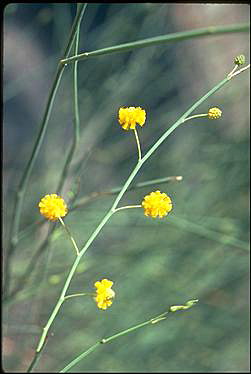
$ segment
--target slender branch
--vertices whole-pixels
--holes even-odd
[[[73,141],[68,154],[66,160],[59,182],[57,189],[57,194],[60,194],[65,180],[69,170],[73,156],[78,145],[79,141],[80,123],[79,116],[78,93],[78,71],[77,69],[78,61],[74,62],[73,76],[73,80],[74,100],[74,134]],[[77,54],[78,50],[79,43],[79,39],[80,23],[79,23],[77,28],[75,42],[75,54]],[[80,4],[79,3],[78,6],[78,10],[80,6]]]
[[[81,198],[78,199],[71,208],[71,210],[74,210],[78,208],[83,206],[93,200],[99,197],[106,195],[114,195],[121,191],[122,187],[121,185],[120,187],[116,187],[109,190],[99,191],[101,192],[94,192],[91,194],[85,197]],[[170,177],[159,178],[142,182],[135,183],[128,187],[126,192],[138,189],[138,188],[142,188],[158,184],[162,184],[176,181],[180,181],[184,178],[181,176],[168,176]]]
[[[5,281],[3,289],[4,294],[8,293],[10,281],[10,260],[14,252],[18,242],[18,235],[23,204],[24,197],[30,176],[32,170],[40,149],[47,129],[50,116],[54,102],[57,90],[61,80],[65,65],[60,64],[59,62],[49,95],[41,124],[39,133],[34,145],[31,156],[26,167],[20,182],[16,196],[12,222],[13,222],[10,232],[10,244],[8,250],[6,251],[5,274]],[[78,11],[73,24],[65,50],[63,54],[63,59],[67,58],[70,52],[75,36],[77,28],[81,20],[87,5],[88,4],[81,4]]]
[[[190,308],[198,302],[198,299],[193,299],[195,300],[190,300],[183,305],[177,306],[173,306],[169,307],[168,311],[166,311],[163,313],[153,318],[130,328],[122,331],[116,334],[102,340],[96,343],[86,351],[84,352],[72,361],[60,371],[60,373],[64,373],[74,366],[85,357],[89,354],[95,350],[96,350],[99,345],[107,343],[111,341],[127,334],[145,326],[151,324],[155,324],[167,318],[167,314],[177,312],[175,311],[182,310],[186,310]]]
[[[192,38],[223,34],[227,33],[246,32],[250,29],[250,23],[244,23],[240,24],[225,26],[212,26],[205,28],[198,29],[187,31],[174,33],[146,39],[128,43],[126,43],[89,52],[86,52],[66,59],[62,59],[61,62],[63,64],[67,63],[71,63],[78,60],[83,60],[92,57],[108,54],[120,52],[125,52],[133,50],[137,48],[142,48],[155,45],[159,45],[174,41],[180,41]]]

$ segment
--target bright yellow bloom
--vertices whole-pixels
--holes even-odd
[[[217,119],[221,117],[222,113],[222,111],[218,108],[214,107],[216,108],[210,108],[208,112],[208,115],[209,119]]]
[[[105,310],[108,307],[112,305],[112,298],[116,297],[115,296],[115,293],[111,288],[113,284],[113,282],[106,279],[103,279],[100,283],[100,281],[95,282],[95,287],[97,288],[96,292],[96,296],[95,299],[97,303],[98,308]]]
[[[167,215],[172,209],[172,203],[170,197],[163,193],[157,190],[158,191],[152,192],[148,195],[144,197],[144,202],[143,200],[142,205],[144,209],[144,213],[146,216],[150,216],[154,218],[158,216],[161,218]]]
[[[61,197],[55,194],[51,194],[49,195],[47,194],[46,196],[42,198],[39,204],[40,212],[43,215],[48,219],[52,221],[55,221],[59,219],[59,217],[64,217],[68,212],[67,204],[64,201]]]
[[[131,107],[127,108],[120,108],[119,111],[119,122],[124,130],[135,129],[137,123],[141,126],[143,126],[145,122],[146,118],[146,114],[145,110],[140,107]]]

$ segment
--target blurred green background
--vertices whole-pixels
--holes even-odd
[[[145,217],[139,209],[118,212],[106,225],[84,256],[73,279],[68,293],[92,291],[95,281],[104,278],[113,279],[116,297],[111,308],[105,311],[98,310],[92,298],[76,298],[65,302],[51,328],[48,343],[34,372],[57,372],[97,341],[163,313],[171,305],[181,304],[190,299],[199,298],[199,304],[187,311],[174,314],[164,322],[143,328],[101,347],[72,368],[70,372],[248,372],[250,368],[249,281],[249,181],[250,175],[249,142],[250,98],[249,71],[234,79],[200,106],[195,113],[206,113],[210,107],[219,107],[224,114],[217,122],[203,118],[190,121],[176,130],[142,167],[134,182],[138,182],[180,174],[184,180],[133,190],[124,195],[120,205],[140,204],[145,195],[158,189],[170,195],[174,204],[173,211],[163,220]],[[120,106],[140,106],[147,111],[147,122],[138,132],[144,154],[165,131],[197,100],[233,70],[233,57],[243,53],[249,63],[249,32],[200,38],[93,58],[78,63],[81,137],[63,193],[65,201],[78,181],[79,199],[93,192],[123,185],[138,159],[134,133],[123,131],[118,124],[117,113]],[[11,3],[4,9],[3,136],[3,249],[8,247],[15,192],[38,134],[50,86],[76,12],[76,5],[68,3],[20,4]],[[245,4],[88,4],[81,25],[79,50],[83,52],[160,35],[210,26],[230,25],[249,21],[249,5]],[[38,258],[28,282],[12,301],[2,305],[2,365],[5,372],[25,372],[31,361],[42,330],[54,307],[74,258],[73,247],[58,223],[48,245]],[[47,193],[54,193],[72,139],[74,118],[73,95],[73,65],[67,65],[56,98],[45,139],[33,170],[25,198],[21,222],[21,231],[35,223],[22,239],[12,259],[11,288],[15,288],[47,233],[48,223],[37,225],[41,218],[38,209],[39,200]],[[81,248],[113,203],[115,196],[103,196],[68,214],[65,221]]]

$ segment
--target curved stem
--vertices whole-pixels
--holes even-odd
[[[65,296],[64,299],[64,300],[75,297],[82,296],[95,296],[95,293],[77,293],[79,294],[74,294]]]
[[[195,115],[188,117],[183,120],[183,124],[186,120],[187,121],[191,119],[202,117],[206,117],[209,115],[207,114],[199,114]]]
[[[232,71],[228,74],[228,76],[232,75],[237,69],[238,68],[238,64],[237,66],[236,64]]]
[[[67,234],[72,242],[77,254],[78,257],[79,253],[79,250],[75,241],[70,232],[68,228],[65,224],[62,218],[60,216],[59,219]]]
[[[140,143],[138,135],[136,128],[135,127],[134,132],[135,136],[138,150],[138,159],[140,162],[141,158],[141,150]]]
[[[114,213],[115,212],[126,209],[135,208],[142,208],[142,205],[132,205],[128,206],[124,206],[119,208],[114,209]]]

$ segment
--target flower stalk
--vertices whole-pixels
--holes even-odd
[[[140,143],[138,135],[136,128],[135,127],[134,132],[135,136],[138,150],[138,160],[140,161],[142,157],[141,156],[141,150]]]
[[[127,205],[129,206],[125,206],[114,209],[114,213],[119,211],[122,210],[133,208],[142,208],[142,205]]]
[[[77,254],[78,257],[80,253],[77,245],[68,228],[65,224],[62,218],[60,216],[59,219],[66,232],[69,237],[71,241],[72,242]]]

